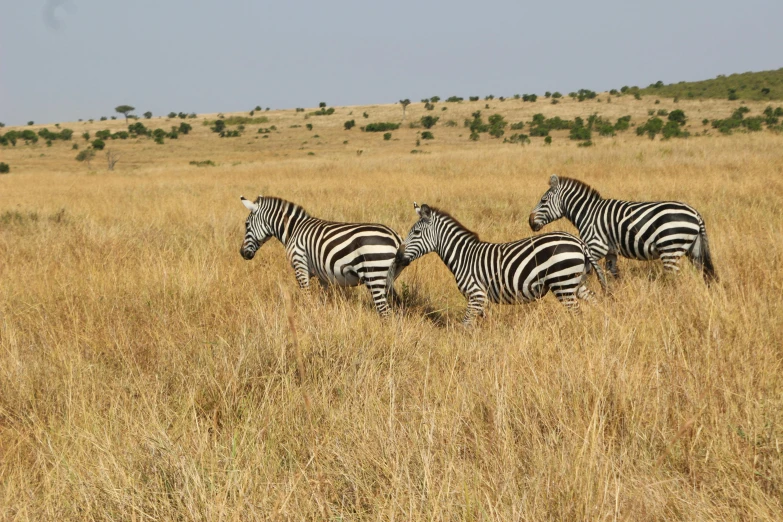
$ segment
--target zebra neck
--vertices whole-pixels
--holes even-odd
[[[298,226],[301,222],[309,217],[306,211],[297,205],[289,203],[278,216],[275,225],[275,235],[285,246],[291,237],[295,236]]]
[[[456,275],[461,272],[465,266],[466,260],[466,251],[480,242],[473,233],[456,228],[444,227],[440,234],[436,252],[452,273]]]
[[[580,197],[574,196],[568,200],[564,201],[564,215],[580,232],[590,225],[594,208],[599,205],[602,199],[594,197],[586,196]]]

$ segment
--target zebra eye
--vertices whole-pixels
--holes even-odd
[[[416,229],[412,231],[413,235],[415,236],[419,236],[421,234],[420,230]]]

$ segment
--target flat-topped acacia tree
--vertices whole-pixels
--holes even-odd
[[[136,108],[128,105],[121,105],[114,108],[117,113],[123,114],[125,117],[127,123],[128,118],[128,114],[134,110]]]

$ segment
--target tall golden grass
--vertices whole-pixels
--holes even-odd
[[[338,108],[336,115],[307,119],[289,110],[265,113],[281,132],[256,140],[253,126],[241,138],[219,139],[203,126],[160,147],[150,141],[108,143],[121,157],[114,172],[107,172],[99,154],[90,169],[76,162],[69,143],[0,149],[13,172],[0,178],[0,520],[302,520],[782,520],[783,334],[783,141],[770,132],[655,142],[627,133],[582,150],[559,134],[548,148],[539,139],[524,147],[486,139],[470,143],[461,121],[476,109],[504,113],[509,121],[529,120],[534,112],[571,117],[597,111],[612,118],[630,113],[639,124],[651,108],[684,108],[696,132],[702,117],[726,117],[737,104],[619,99],[607,102],[522,103],[517,101],[447,104],[430,145],[414,146],[417,129],[401,128],[391,140],[342,128],[343,120],[399,121],[400,106]],[[531,235],[526,219],[554,173],[580,178],[610,197],[644,200],[677,199],[695,206],[705,218],[720,283],[708,289],[687,261],[677,277],[663,274],[660,264],[621,260],[622,279],[611,282],[611,294],[571,316],[552,296],[525,306],[490,306],[488,317],[469,330],[458,325],[466,303],[440,260],[430,255],[409,266],[396,283],[406,302],[388,321],[377,317],[366,289],[300,293],[280,244],[269,242],[250,263],[238,255],[246,212],[238,196],[275,195],[300,203],[314,215],[334,220],[382,222],[404,235],[415,220],[412,201],[439,205],[489,241],[506,241]],[[120,121],[64,125],[77,131],[125,127]],[[212,158],[219,166],[198,169],[187,162]],[[408,107],[408,121],[425,114],[419,103]],[[562,221],[544,230],[574,229]],[[313,122],[313,131],[289,126]],[[153,121],[164,128],[178,122]],[[450,118],[460,126],[441,127]]]

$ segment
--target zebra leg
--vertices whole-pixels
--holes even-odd
[[[577,298],[589,302],[595,302],[595,293],[589,289],[583,284],[577,289],[576,296]]]
[[[552,292],[559,301],[568,309],[573,312],[578,313],[579,311],[579,303],[577,297],[586,298],[580,296],[580,292],[584,296],[586,291],[592,293],[580,282],[575,285],[565,285],[551,288]]]
[[[468,296],[467,308],[462,323],[465,326],[469,326],[473,321],[476,315],[483,317],[485,316],[485,306],[487,298],[486,294],[480,291],[475,291]]]
[[[306,260],[298,257],[292,260],[291,262],[295,272],[295,276],[299,285],[300,289],[309,290],[309,283],[310,275]]]
[[[678,247],[667,250],[660,251],[660,256],[664,266],[664,272],[677,274],[679,271],[679,261],[684,253],[681,248]]]
[[[605,257],[605,264],[606,270],[611,273],[614,278],[619,278],[619,271],[617,263],[617,253],[607,253]]]
[[[386,294],[385,282],[381,281],[379,285],[377,281],[373,284],[365,279],[364,283],[365,285],[371,293],[376,309],[381,317],[386,317],[390,315],[391,309]]]

